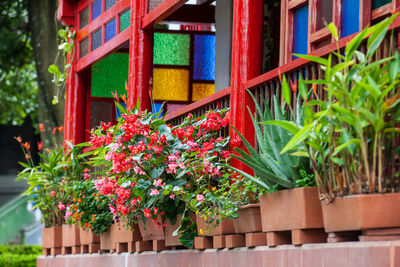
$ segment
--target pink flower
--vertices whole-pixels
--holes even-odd
[[[158,180],[154,180],[153,185],[157,187],[161,187],[162,185],[162,179],[156,179]]]
[[[65,183],[65,179],[62,179],[61,182],[63,185]]]
[[[150,196],[154,196],[159,194],[159,191],[156,189],[151,189],[151,191]]]
[[[55,196],[56,192],[55,191],[51,191],[50,194],[51,196]]]
[[[175,197],[175,195],[174,194],[170,194],[169,198],[170,197],[172,199],[176,198]]]
[[[198,194],[197,197],[196,197],[199,202],[205,201],[204,200],[204,196],[202,194]]]
[[[87,179],[91,177],[88,173],[85,172],[84,175],[84,179]]]
[[[178,165],[176,162],[170,162],[168,165],[168,167],[166,171],[168,172],[166,173],[176,173],[177,171],[176,169]]]
[[[65,210],[65,208],[66,208],[64,204],[60,202],[58,205],[59,210],[62,210],[60,211]]]
[[[134,168],[135,173],[140,175],[144,175],[145,173],[140,167],[136,166]]]
[[[178,156],[174,154],[172,154],[168,156],[168,160],[170,161],[174,161],[178,160]]]
[[[67,222],[68,218],[72,215],[72,211],[71,213],[68,209],[65,214],[64,218]]]

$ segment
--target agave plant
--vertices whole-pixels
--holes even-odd
[[[287,143],[293,137],[292,133],[276,125],[270,125],[262,124],[262,122],[276,120],[281,121],[286,121],[288,125],[303,125],[303,116],[304,110],[300,105],[300,101],[296,101],[296,118],[292,114],[291,109],[286,108],[284,103],[282,106],[274,95],[271,107],[268,102],[264,100],[264,111],[263,111],[250,91],[248,91],[253,99],[257,111],[253,115],[249,110],[255,130],[258,147],[258,152],[235,127],[234,129],[241,139],[248,153],[236,146],[235,150],[239,155],[232,156],[250,167],[254,170],[255,176],[250,175],[242,171],[232,167],[232,168],[264,189],[268,190],[275,189],[288,189],[296,187],[296,180],[304,178],[304,173],[310,173],[310,163],[309,159],[294,154],[284,153],[280,153]]]

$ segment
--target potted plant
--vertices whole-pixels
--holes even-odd
[[[190,209],[190,202],[196,201],[199,179],[205,176],[207,171],[211,168],[215,173],[207,173],[208,181],[212,181],[216,185],[221,174],[214,162],[218,162],[219,153],[225,153],[223,149],[229,142],[223,138],[211,138],[221,127],[221,122],[227,125],[227,120],[222,119],[220,113],[225,115],[226,111],[215,112],[195,119],[191,116],[181,125],[174,127],[168,126],[160,115],[145,112],[139,113],[137,109],[128,111],[118,103],[115,104],[120,107],[122,115],[117,124],[113,126],[104,124],[93,133],[90,142],[96,148],[91,153],[93,166],[101,166],[105,170],[96,181],[96,187],[100,195],[108,195],[111,201],[110,208],[115,218],[129,226],[137,223],[138,217],[143,239],[153,238],[160,239],[164,238],[163,229],[168,223],[175,224],[180,213],[184,216],[176,234],[180,233],[185,246],[192,246],[192,241],[197,232],[191,223],[186,223],[190,218],[185,210]],[[209,169],[205,169],[204,161],[207,155],[212,163],[206,165]],[[152,235],[147,235],[144,231],[148,228],[154,229]],[[202,191],[206,185],[202,183]],[[157,228],[159,233],[154,235]],[[199,142],[194,142],[197,137]]]
[[[367,27],[347,44],[343,52],[337,52],[338,64],[332,65],[332,54],[327,59],[305,55],[299,56],[318,63],[325,72],[324,79],[306,82],[312,84],[315,92],[319,83],[326,92],[326,100],[319,99],[305,102],[307,113],[303,126],[294,124],[290,129],[280,122],[271,122],[282,126],[291,131],[294,135],[280,153],[295,152],[307,155],[313,163],[313,169],[321,198],[324,203],[323,208],[324,224],[327,232],[373,229],[400,227],[399,204],[400,199],[399,188],[398,126],[399,118],[399,67],[400,59],[398,54],[377,60],[376,52],[388,31],[390,25],[398,15],[398,13],[371,27]],[[337,30],[332,24],[328,26],[336,40],[338,39]],[[360,45],[366,37],[366,52],[361,52]],[[298,87],[306,88],[306,84],[302,80]],[[307,100],[306,94],[302,94],[303,99]],[[300,151],[298,144],[303,144]]]
[[[76,153],[76,149],[69,149],[64,152],[64,148],[54,148],[43,153],[39,153],[42,161],[36,166],[32,160],[30,149],[30,144],[27,142],[22,142],[21,137],[15,138],[21,145],[27,159],[27,163],[20,163],[25,169],[18,174],[18,180],[26,180],[29,186],[23,194],[31,196],[30,201],[34,202],[34,207],[40,209],[42,216],[42,220],[45,226],[42,231],[43,248],[47,250],[45,254],[60,254],[62,245],[62,226],[65,221],[65,207],[63,203],[67,203],[70,196],[66,189],[67,184],[71,181],[68,177],[69,172],[71,171],[69,159],[73,153]],[[41,144],[38,148],[41,149]]]
[[[265,193],[260,197],[260,201],[262,228],[262,232],[271,232],[310,229],[319,229],[323,228],[322,213],[317,190],[314,179],[310,179],[311,167],[309,159],[301,157],[297,154],[287,153],[279,153],[293,135],[278,126],[265,124],[260,126],[259,120],[263,121],[278,120],[283,124],[292,125],[296,123],[302,124],[304,110],[300,106],[300,102],[296,100],[296,105],[297,115],[292,111],[290,106],[286,108],[280,105],[275,96],[271,104],[264,102],[264,113],[250,92],[249,93],[253,98],[257,112],[256,114],[252,115],[253,124],[255,128],[258,151],[235,129],[242,141],[248,152],[247,152],[236,146],[235,151],[239,154],[232,157],[243,162],[254,170],[255,176],[250,175],[244,172],[234,168],[238,172],[261,188]],[[291,90],[284,76],[282,87]],[[286,102],[290,103],[289,98]]]

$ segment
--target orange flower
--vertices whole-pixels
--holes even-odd
[[[78,200],[78,203],[82,202],[81,201],[80,197]]]
[[[317,95],[317,84],[313,84],[312,87],[312,89],[315,95]]]
[[[55,135],[56,131],[57,131],[57,127],[55,127],[55,128],[51,130],[53,135]]]
[[[127,99],[125,94],[121,96],[121,98],[125,104],[127,103]]]
[[[30,159],[31,158],[29,154],[25,154],[25,158],[28,159]]]
[[[42,142],[38,142],[37,146],[38,144],[38,150],[41,151],[42,149]]]
[[[14,139],[20,143],[22,143],[22,139],[19,135],[19,137],[14,137]]]
[[[298,87],[297,82],[295,83],[293,83],[291,79],[289,79],[290,83],[293,93],[296,93],[297,91],[297,85]]]
[[[26,142],[22,144],[25,149],[29,150],[30,148],[30,143],[28,142]]]
[[[59,132],[63,132],[64,126],[61,126],[57,128]]]
[[[43,123],[39,123],[39,131],[43,133],[44,132],[45,132],[44,124]]]

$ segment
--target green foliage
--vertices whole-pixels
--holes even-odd
[[[295,151],[309,156],[313,163],[313,169],[320,192],[325,199],[330,200],[337,195],[398,191],[398,183],[399,173],[398,168],[399,160],[397,147],[400,130],[398,126],[400,119],[400,93],[399,89],[400,81],[400,58],[396,50],[393,56],[377,60],[375,53],[387,34],[390,25],[398,15],[398,13],[371,27],[367,27],[347,44],[343,53],[339,51],[333,53],[337,58],[338,63],[334,66],[331,54],[327,59],[303,55],[297,55],[320,64],[324,74],[324,79],[316,81],[299,81],[299,85],[304,87],[310,83],[319,84],[326,92],[326,100],[310,100],[303,96],[306,113],[304,126],[297,124],[297,130],[292,138],[280,152],[283,153]],[[367,36],[367,49],[365,53],[361,52],[360,45]],[[331,24],[329,28],[334,35],[337,29]]]
[[[233,169],[265,190],[274,189],[295,188],[297,180],[302,178],[300,174],[300,170],[310,170],[310,165],[308,159],[287,153],[279,153],[293,136],[292,132],[297,130],[296,124],[302,124],[304,111],[300,106],[299,100],[296,108],[299,112],[296,119],[293,117],[291,111],[283,106],[281,106],[275,97],[271,106],[266,102],[264,104],[265,108],[263,112],[252,94],[249,92],[253,99],[257,110],[252,119],[255,130],[258,147],[258,151],[235,129],[248,152],[238,148],[234,149],[240,155],[233,155],[233,157],[241,161],[253,169],[256,176],[252,176],[234,168]],[[284,76],[282,88],[284,97],[286,101],[290,101],[290,90],[288,84]],[[278,121],[280,126],[284,126],[287,131],[278,126],[274,121]],[[268,121],[261,126],[259,121]]]
[[[36,70],[33,61],[33,49],[31,45],[31,39],[28,22],[27,5],[28,0],[17,0],[15,1],[0,1],[0,27],[3,31],[0,31],[0,106],[0,124],[22,125],[26,117],[30,116],[35,124],[37,118],[37,95],[38,89],[36,81]]]
[[[8,246],[4,245],[0,245],[0,267],[21,267],[32,266],[32,267],[36,266],[36,257],[42,254],[42,249],[40,246],[22,245],[10,245]]]
[[[25,169],[18,173],[17,180],[25,180],[29,186],[22,194],[31,196],[30,200],[35,204],[35,208],[39,208],[42,214],[45,227],[49,227],[57,225],[61,225],[64,221],[65,210],[59,207],[60,204],[66,203],[72,200],[71,192],[68,191],[68,184],[75,180],[80,179],[82,175],[84,167],[82,163],[82,158],[78,157],[81,148],[72,146],[69,142],[70,147],[68,150],[61,147],[54,148],[46,154],[38,153],[42,160],[38,165],[34,165],[29,150],[28,143],[22,143],[21,138],[16,138],[24,152],[27,159],[27,163],[19,162]]]

